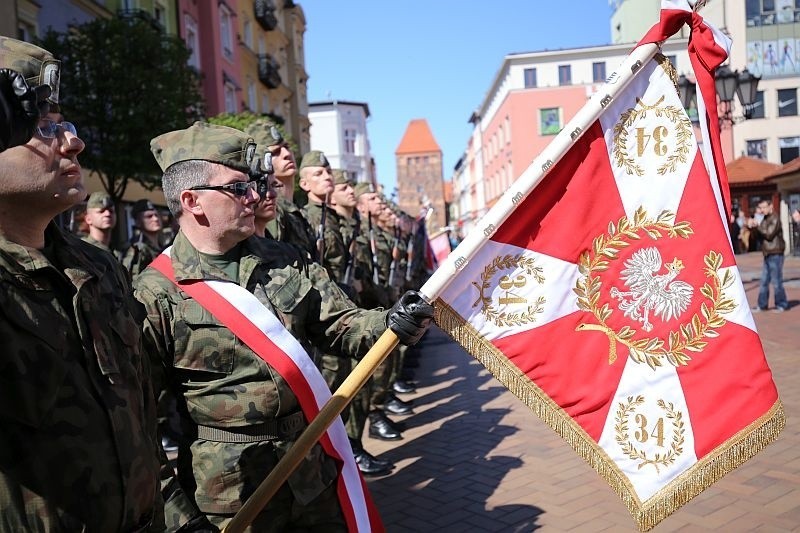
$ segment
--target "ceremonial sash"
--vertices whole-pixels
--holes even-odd
[[[289,385],[299,402],[307,421],[312,421],[331,397],[331,393],[319,371],[302,346],[271,312],[249,291],[235,283],[223,281],[176,281],[170,258],[171,247],[158,256],[150,265],[171,281],[209,312],[269,365],[276,370]],[[338,463],[339,470],[337,493],[349,530],[363,532],[384,530],[379,515],[355,462],[352,450],[341,418],[337,417],[320,440],[323,450]]]

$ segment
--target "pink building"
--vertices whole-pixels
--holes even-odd
[[[195,0],[178,0],[178,17],[179,33],[193,53],[188,62],[202,74],[202,90],[206,106],[206,116],[213,116],[224,112],[235,113],[241,111],[240,106],[242,86],[240,78],[240,52],[238,44],[236,18],[238,0],[199,1]]]

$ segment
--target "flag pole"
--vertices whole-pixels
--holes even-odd
[[[649,43],[635,48],[603,85],[578,112],[478,223],[483,230],[470,232],[422,287],[420,291],[429,301],[433,301],[499,227],[540,182],[547,173],[597,119],[620,92],[626,88],[643,66],[651,60],[659,49],[659,44]],[[223,530],[223,533],[239,533],[245,530],[300,463],[308,452],[349,403],[379,365],[398,344],[397,336],[388,328],[345,380],[284,456]]]

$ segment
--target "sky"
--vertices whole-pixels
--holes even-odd
[[[340,100],[368,103],[370,113],[367,129],[379,181],[390,191],[396,185],[395,152],[410,120],[425,118],[443,153],[443,176],[450,180],[455,165],[466,149],[473,126],[467,122],[472,112],[480,106],[507,54],[610,44],[610,10],[608,0],[495,0],[491,2],[468,0],[300,0],[306,18],[305,51],[309,102]]]

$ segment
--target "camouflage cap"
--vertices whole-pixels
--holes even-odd
[[[151,140],[151,151],[163,172],[177,162],[193,160],[202,160],[222,164],[243,172],[249,172],[255,155],[256,145],[251,137],[237,129],[197,121],[189,128],[165,133]]]
[[[131,209],[131,215],[135,217],[140,214],[147,211],[154,211],[157,209],[154,205],[150,200],[146,199],[140,199],[134,203]]]
[[[301,170],[306,167],[326,167],[330,168],[330,164],[322,151],[316,150],[312,150],[304,155],[302,159],[298,170]]]
[[[59,93],[61,62],[55,58],[50,52],[32,44],[0,35],[0,68],[6,68],[14,70],[22,74],[29,86],[33,87],[45,84],[51,88],[51,94],[48,100],[51,111],[55,112],[59,111]]]
[[[332,169],[332,173],[334,180],[334,185],[346,184],[350,184],[351,186],[355,186],[355,182],[352,179],[348,178],[347,174],[344,170],[340,169]]]
[[[100,209],[113,208],[114,206],[113,200],[109,194],[105,192],[100,191],[98,192],[93,192],[88,198],[87,205],[87,209],[89,208]]]
[[[358,182],[354,187],[355,195],[357,197],[363,194],[370,193],[374,192],[374,190],[371,183],[367,182]]]
[[[257,120],[244,129],[245,133],[253,138],[258,146],[258,152],[263,153],[268,146],[274,146],[286,142],[277,126],[273,122],[266,120]]]

